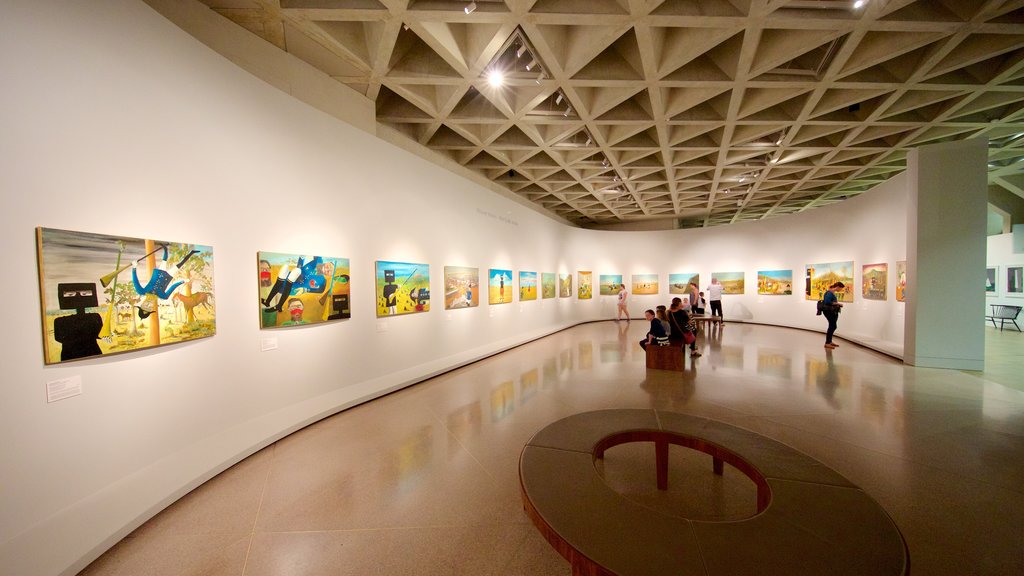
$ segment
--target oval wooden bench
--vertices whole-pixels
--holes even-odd
[[[520,459],[520,483],[526,513],[552,546],[571,563],[573,575],[714,576],[761,574],[796,576],[848,575],[897,576],[909,574],[909,555],[899,529],[877,502],[836,472],[799,451],[755,433],[708,419],[661,411],[632,409],[588,412],[564,418],[542,429],[525,446]],[[668,444],[686,446],[712,455],[715,473],[720,473],[725,462],[749,476],[758,488],[757,513],[746,520],[721,522],[688,520],[642,506],[614,492],[598,474],[595,463],[610,446],[639,441],[655,443],[658,488],[667,488]]]

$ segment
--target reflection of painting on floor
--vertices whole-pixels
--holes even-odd
[[[216,310],[213,285],[214,267],[212,248],[208,246],[42,228],[37,228],[37,244],[44,341],[44,362],[50,364],[101,355],[108,355],[212,336],[216,331]]]
[[[261,328],[267,328],[321,323],[350,317],[349,288],[349,260],[345,258],[266,252],[257,253],[260,321]]]
[[[767,271],[758,271],[757,275],[758,285],[758,294],[763,295],[792,295],[792,270],[769,270]]]
[[[578,271],[578,299],[592,299],[592,272],[588,271]]]
[[[451,309],[475,307],[479,305],[479,269],[474,267],[444,266],[445,290],[445,309]]]
[[[430,293],[429,264],[424,264],[383,261],[376,261],[376,285],[377,317],[427,312],[430,308]]]
[[[744,272],[713,272],[712,279],[717,279],[723,287],[723,294],[744,294],[745,288],[745,279]]]
[[[632,293],[635,295],[655,295],[659,293],[659,287],[658,274],[632,274]]]
[[[837,282],[841,282],[845,285],[844,289],[833,291],[841,302],[854,302],[854,285],[853,270],[854,262],[848,261],[846,262],[837,262],[813,264],[806,265],[805,284],[805,299],[810,300],[820,300],[831,285]]]
[[[572,289],[572,282],[573,278],[571,274],[559,274],[559,298],[567,298],[571,297]]]
[[[868,264],[862,267],[862,294],[864,298],[872,300],[887,300],[887,287],[888,267],[887,263]]]
[[[488,300],[489,304],[502,304],[514,302],[513,301],[512,271],[504,269],[490,269],[488,273],[489,298]]]
[[[691,282],[700,287],[700,277],[699,273],[674,273],[669,275],[670,294],[688,294],[689,290],[688,286]]]
[[[557,294],[556,287],[556,273],[542,273],[541,278],[542,278],[541,282],[542,288],[541,290],[543,299],[555,298]]]
[[[500,384],[491,391],[491,421],[497,423],[515,411],[515,387],[513,381],[507,381]]]
[[[537,272],[519,271],[519,279],[520,301],[529,301],[537,299]]]
[[[618,294],[622,280],[622,275],[618,274],[601,274],[599,277],[599,294],[603,296],[614,296]]]
[[[896,261],[896,300],[899,302],[905,302],[906,296],[907,278],[906,261]]]

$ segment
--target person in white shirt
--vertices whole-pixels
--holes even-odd
[[[624,284],[620,284],[620,289],[618,293],[618,299],[617,308],[618,314],[617,321],[622,319],[624,314],[628,324],[630,319],[627,307],[628,293]]]
[[[723,287],[720,283],[717,278],[713,278],[711,284],[707,289],[708,297],[708,301],[710,305],[712,317],[717,316],[720,323],[724,324],[721,299]]]

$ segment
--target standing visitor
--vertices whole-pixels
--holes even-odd
[[[617,310],[618,314],[617,321],[621,320],[624,314],[628,324],[630,319],[627,307],[628,292],[624,284],[620,284],[620,289],[618,293],[618,297]]]
[[[711,284],[707,289],[708,295],[708,300],[710,304],[711,312],[712,316],[718,316],[720,324],[724,324],[721,299],[723,288],[718,279],[713,277]]]
[[[703,314],[703,306],[700,305],[700,290],[697,286],[697,282],[690,282],[688,297],[689,302],[690,314]],[[684,305],[683,307],[688,307]]]
[[[841,282],[837,282],[829,286],[822,299],[818,304],[818,313],[824,316],[828,322],[828,328],[826,334],[826,340],[824,346],[827,349],[833,349],[839,346],[833,343],[833,336],[837,328],[837,324],[838,316],[843,305],[839,302],[834,290],[839,289],[844,289],[845,285]]]

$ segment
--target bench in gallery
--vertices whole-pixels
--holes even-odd
[[[1016,321],[1016,320],[1023,307],[1020,306],[992,304],[992,314],[987,316],[986,319],[991,321],[995,329],[996,327],[996,321],[1000,320],[999,330],[1002,331],[1006,322],[1011,322],[1018,332],[1022,331]]]
[[[666,346],[660,346],[652,343],[646,347],[646,368],[651,369],[668,370],[682,372],[685,366],[683,347],[678,343],[672,343]]]
[[[830,468],[797,450],[753,432],[708,419],[648,409],[612,409],[578,414],[556,421],[538,432],[525,446],[520,457],[520,482],[525,512],[549,543],[572,565],[572,575],[721,576],[740,574],[785,574],[789,576],[903,576],[909,574],[909,555],[899,528],[875,500]],[[658,488],[667,489],[668,446],[672,444],[698,450],[712,456],[714,473],[721,474],[726,462],[743,473],[757,486],[757,513],[748,519],[724,522],[690,520],[640,505],[612,490],[594,466],[610,447],[631,442],[653,442]]]

